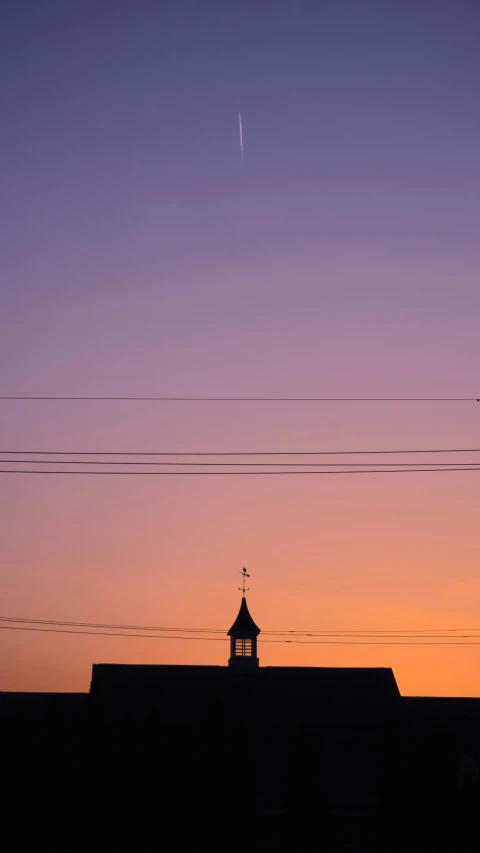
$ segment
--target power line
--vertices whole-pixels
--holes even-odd
[[[233,476],[263,476],[312,475],[359,474],[429,473],[440,472],[446,473],[462,471],[480,471],[480,467],[418,468],[349,470],[284,471],[123,471],[51,470],[14,469],[0,469],[0,474],[63,475],[108,476]]]
[[[395,637],[404,639],[425,636],[425,639],[432,638],[446,638],[454,633],[456,638],[480,638],[480,628],[464,628],[432,629],[391,629],[333,630],[317,629],[308,631],[304,630],[263,630],[261,634],[271,636],[288,636],[292,635],[310,637],[339,637],[354,638],[377,637],[378,639]],[[129,631],[159,631],[166,632],[219,634],[226,635],[228,629],[217,629],[153,626],[115,624],[99,622],[95,623],[70,621],[50,620],[0,616],[0,622],[17,623],[32,625],[44,625],[60,627],[76,627],[94,629],[103,629]],[[477,632],[472,634],[458,633],[460,632]]]
[[[181,635],[176,635],[140,634],[117,632],[108,632],[85,630],[76,630],[53,628],[40,628],[20,626],[0,625],[0,629],[9,630],[72,634],[100,636],[123,637],[128,637],[150,639],[170,639],[216,641],[225,642],[229,637],[188,637]]]
[[[185,628],[158,626],[149,626],[82,622],[51,620],[34,619],[14,617],[5,617],[1,616],[0,622],[10,622],[61,626],[78,627],[99,628],[118,629],[132,631],[132,630],[153,631],[179,632],[186,633],[218,633],[226,636],[227,629]]]
[[[471,631],[480,636],[480,627],[472,627],[468,628],[452,628],[440,629],[436,628],[422,629],[418,628],[406,629],[368,629],[326,630],[316,629],[308,631],[303,630],[271,631],[266,631],[262,630],[262,634],[276,635],[317,636],[372,636],[386,636],[393,632],[398,636],[435,636],[440,633],[445,636],[460,635],[458,632]]]
[[[480,452],[480,448],[461,448],[439,449],[426,448],[428,449],[373,450],[321,451],[263,451],[207,452],[174,452],[170,451],[166,452],[154,451],[150,452],[142,451],[57,451],[34,451],[28,450],[4,451],[0,450],[1,455],[32,455],[37,456],[41,455],[50,456],[56,455],[69,456],[180,456],[262,456],[302,456],[363,455],[381,455],[442,453],[475,453]]]
[[[181,635],[170,635],[119,633],[82,630],[39,628],[30,627],[1,625],[0,630],[11,630],[44,633],[57,633],[75,635],[105,636],[114,637],[152,639],[165,639],[199,641],[212,641],[227,642],[229,637],[188,637]],[[480,645],[480,641],[462,641],[457,642],[449,640],[440,642],[436,640],[432,642],[428,640],[420,642],[407,640],[395,641],[371,640],[373,641],[353,640],[295,640],[269,639],[261,641],[265,643],[311,644],[356,645],[387,645],[391,646],[400,645],[430,646],[451,645]]]
[[[462,641],[456,642],[452,640],[442,641],[432,641],[426,640],[421,642],[416,640],[412,641],[408,640],[394,641],[384,641],[381,639],[369,641],[357,640],[332,640],[262,640],[263,643],[278,643],[301,644],[322,644],[345,645],[387,645],[391,646],[400,645],[414,645],[418,646],[427,645],[433,645],[437,646],[444,645],[480,645],[480,639],[477,641]]]
[[[87,396],[21,395],[1,395],[0,400],[7,401],[100,401],[104,402],[113,401],[142,402],[480,402],[480,398],[472,397],[279,397],[257,396],[235,397],[185,396]]]
[[[402,633],[394,633],[374,631],[375,632],[363,631],[318,631],[312,632],[294,631],[262,631],[262,634],[266,634],[269,636],[278,636],[285,637],[295,633],[295,637],[345,637],[350,638],[359,637],[363,639],[367,637],[374,637],[377,639],[382,639],[396,637],[406,639],[422,638],[429,639],[446,639],[454,637],[461,639],[468,639],[476,638],[480,640],[480,635],[477,629],[472,629],[478,633],[470,634],[443,634],[445,633],[438,634],[428,631],[423,632],[417,631],[410,634]]]
[[[195,467],[311,467],[318,467],[319,462],[285,462],[191,462],[151,461],[85,460],[58,460],[16,459],[7,459],[0,459],[0,464],[50,464],[61,465],[130,466],[165,466],[178,467],[182,466]],[[467,462],[439,462],[429,463],[423,462],[415,463],[411,462],[405,463],[388,463],[380,462],[376,463],[378,467],[406,467],[414,465],[420,465],[427,467],[441,466],[447,468],[457,465],[466,466],[475,466],[480,465],[480,459]],[[321,462],[322,467],[368,467],[371,463],[361,463],[341,462],[337,463]]]
[[[441,641],[432,641],[426,640],[421,642],[416,640],[412,641],[408,639],[399,641],[384,641],[381,639],[369,641],[357,640],[332,640],[263,640],[262,643],[278,643],[301,644],[323,644],[346,645],[387,645],[391,646],[400,645],[414,645],[418,646],[427,645],[433,645],[437,646],[444,645],[480,645],[480,639],[477,641],[465,641],[461,640],[457,642],[453,640]]]

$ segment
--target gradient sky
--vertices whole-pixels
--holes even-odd
[[[2,124],[0,170],[0,394],[59,395],[479,396],[480,126],[480,8],[476,0],[244,0],[219,2],[174,0],[3,0],[0,16],[0,104]],[[237,573],[244,564],[251,570],[250,610],[263,629],[395,629],[479,626],[479,475],[474,472],[354,477],[37,477],[0,475],[0,586],[3,616],[228,629],[238,610]],[[326,450],[480,446],[478,403],[337,404],[0,402],[0,439],[6,450]],[[0,690],[88,690],[92,662],[226,663],[228,644],[0,632]],[[477,647],[305,646],[261,643],[261,664],[393,666],[402,693],[480,696],[480,667]],[[245,159],[239,158],[238,111],[243,117]]]

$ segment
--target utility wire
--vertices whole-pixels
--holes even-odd
[[[480,402],[480,398],[470,397],[280,397],[258,396],[235,397],[185,396],[70,396],[38,395],[34,396],[22,395],[0,395],[0,400],[9,401],[130,401],[135,402],[139,401],[154,402]]]
[[[333,630],[317,629],[308,631],[302,630],[263,630],[261,634],[271,636],[288,636],[292,635],[310,637],[375,637],[379,639],[389,637],[405,638],[425,636],[425,638],[446,638],[453,635],[463,638],[474,638],[478,635],[480,640],[480,628],[465,628],[434,629],[391,629]],[[227,629],[186,628],[182,627],[150,626],[115,624],[36,619],[0,616],[0,622],[17,623],[31,625],[44,625],[60,627],[77,627],[93,629],[103,629],[129,631],[152,631],[188,633],[227,634]],[[477,632],[472,634],[458,633],[459,632]]]
[[[40,628],[15,626],[1,625],[0,630],[10,630],[45,633],[78,634],[82,635],[153,639],[165,639],[199,641],[213,641],[226,642],[229,637],[188,637],[181,635],[170,635],[121,633],[79,630]],[[266,639],[263,643],[315,644],[354,645],[413,645],[417,646],[426,645],[430,646],[451,645],[480,645],[480,641],[462,641],[456,642],[451,640],[445,641],[416,641],[407,640],[396,641],[370,640],[366,641],[360,640],[300,640]]]
[[[272,630],[262,629],[262,635],[266,634],[273,635],[292,635],[313,636],[317,635],[361,636],[365,634],[380,635],[387,634],[391,632],[404,635],[417,634],[427,634],[440,632],[447,634],[453,634],[456,632],[465,631],[480,632],[480,626],[445,628],[417,628],[401,629],[397,628],[379,629],[366,628],[362,629],[309,629],[311,630],[302,629]],[[204,631],[208,633],[225,633],[225,630],[220,629],[166,628],[157,628],[147,629],[141,626],[133,626],[142,630],[197,631]],[[14,619],[1,616],[0,621],[17,621],[21,622],[32,621],[37,624],[39,620],[34,620]],[[65,623],[61,622],[60,624],[76,624],[69,622]],[[103,625],[100,627],[118,627],[116,626],[107,626]]]
[[[0,450],[1,455],[18,455],[51,456],[55,455],[70,456],[181,456],[272,456],[302,456],[363,455],[382,455],[440,453],[475,453],[480,452],[480,448],[461,448],[439,449],[426,448],[428,449],[375,450],[319,451],[257,451],[249,452],[245,451],[237,452],[174,452],[170,451],[166,452],[152,451],[153,452],[117,451],[33,451],[29,450],[13,451]]]
[[[174,632],[189,633],[187,632],[200,633],[218,633],[224,635],[227,633],[226,629],[184,628],[157,626],[126,625],[122,624],[95,623],[53,620],[29,619],[14,617],[5,617],[1,616],[0,622],[8,622],[49,625],[76,627],[99,628],[118,629],[132,631],[132,630],[153,631]]]
[[[140,638],[149,639],[173,639],[192,640],[215,641],[225,642],[229,637],[188,637],[181,635],[177,635],[141,634],[117,632],[108,632],[85,630],[77,630],[50,628],[40,628],[20,626],[4,625],[0,625],[0,630],[9,630],[26,631],[85,635]]]
[[[339,462],[310,462],[306,463],[300,462],[214,462],[156,461],[90,460],[59,460],[19,459],[6,458],[8,459],[0,459],[0,464],[50,464],[61,465],[130,466],[165,466],[178,467],[182,466],[193,467],[309,467],[316,467],[320,464],[324,467],[368,467],[372,462],[363,463]],[[389,463],[379,462],[375,464],[379,467],[405,467],[416,465],[427,467],[441,466],[447,468],[457,465],[466,466],[475,466],[480,465],[480,459],[466,462],[442,462],[438,461],[433,463],[420,462],[416,463],[411,462],[405,463]]]
[[[0,469],[0,474],[62,475],[117,476],[240,476],[306,475],[363,474],[423,473],[430,473],[439,472],[448,473],[458,471],[480,471],[480,467],[421,468],[349,470],[284,471],[123,471],[98,471],[76,470],[60,470]]]

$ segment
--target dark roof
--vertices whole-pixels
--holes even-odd
[[[87,693],[44,693],[22,692],[0,692],[0,718],[4,720],[11,719],[16,721],[27,720],[32,724],[49,719],[53,720],[67,717],[73,721],[85,713],[89,698]]]
[[[227,666],[143,665],[95,664],[92,673],[91,696],[94,707],[104,708],[106,715],[118,720],[155,718],[159,722],[198,729],[207,723],[222,728],[225,723],[234,727],[242,721],[265,731],[284,729],[301,731],[315,729],[329,721],[367,720],[375,717],[387,707],[402,701],[391,668],[260,667],[250,672],[239,673]]]
[[[237,637],[241,639],[249,639],[258,636],[261,630],[255,623],[252,618],[247,607],[246,598],[242,597],[241,605],[236,619],[232,626],[228,632],[228,636]]]
[[[310,692],[329,700],[349,702],[361,700],[366,702],[400,698],[400,694],[392,668],[370,667],[312,667],[268,666],[260,669],[265,673],[265,680],[269,682],[269,689],[284,689],[286,685],[297,698]]]

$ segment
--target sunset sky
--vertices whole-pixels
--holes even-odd
[[[0,21],[0,99],[2,123],[0,170],[0,395],[91,396],[479,397],[480,129],[480,5],[469,0],[201,0],[71,0],[3,0]],[[249,608],[262,630],[384,630],[480,628],[480,471],[352,476],[116,477],[0,474],[0,617],[228,630],[239,608],[238,573],[244,565],[250,572]],[[170,402],[4,401],[0,403],[0,450],[13,451],[316,451],[480,448],[479,402]],[[93,662],[226,664],[228,642],[117,638],[0,630],[0,690],[87,691]],[[402,694],[480,695],[480,646],[276,645],[259,636],[261,665],[392,666]],[[240,158],[238,112],[243,120],[244,160]]]

